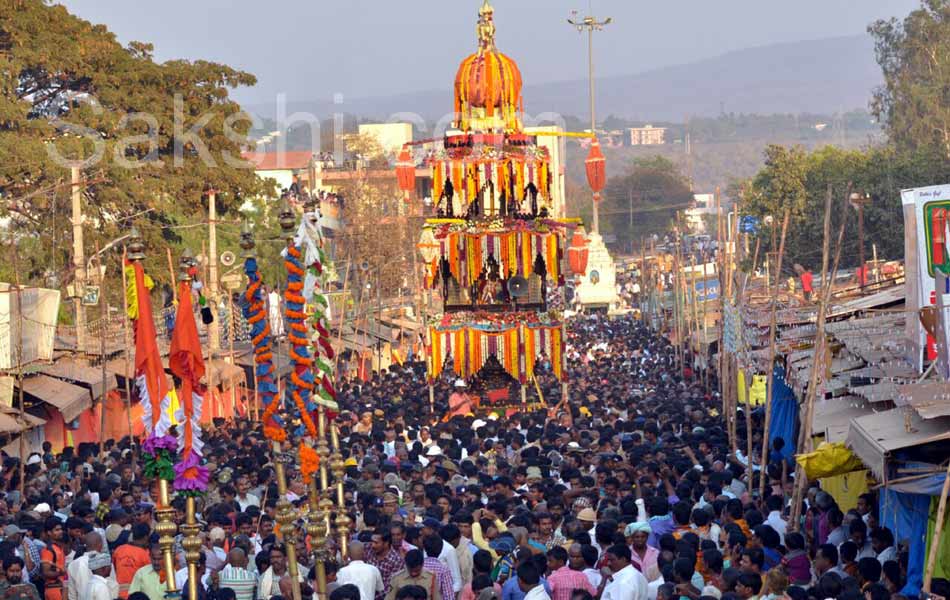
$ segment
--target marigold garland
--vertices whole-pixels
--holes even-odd
[[[314,376],[312,371],[313,359],[308,351],[309,340],[301,335],[306,335],[308,329],[304,322],[305,317],[304,308],[305,298],[301,295],[304,285],[303,278],[306,273],[301,263],[301,249],[294,244],[289,244],[284,262],[288,277],[287,289],[284,293],[285,303],[285,313],[289,328],[288,339],[291,345],[290,356],[295,364],[287,388],[287,394],[298,410],[301,424],[296,433],[300,436],[307,435],[316,438],[317,428],[311,416],[316,407],[312,405],[310,398],[314,385]]]
[[[310,446],[306,444],[301,444],[298,451],[300,463],[300,470],[304,483],[308,485],[313,482],[313,476],[319,470],[320,460],[318,453]]]
[[[257,384],[256,392],[264,407],[262,418],[265,437],[273,441],[281,442],[286,439],[282,418],[278,413],[279,403],[276,398],[277,390],[274,379],[273,353],[271,347],[271,332],[264,308],[261,279],[256,259],[248,257],[245,261],[245,270],[249,283],[242,299],[242,311],[251,327],[252,342],[254,346]]]

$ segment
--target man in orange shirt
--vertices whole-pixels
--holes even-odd
[[[66,553],[63,543],[64,530],[61,522],[55,517],[48,517],[45,523],[45,528],[47,547],[40,552],[41,564],[41,572],[45,586],[45,600],[63,600],[65,596],[64,591],[64,583],[66,575],[65,560]]]
[[[450,419],[455,416],[467,416],[473,412],[473,407],[472,400],[465,389],[465,382],[459,378],[455,383],[455,391],[450,395],[449,402],[449,411],[446,419]]]
[[[148,525],[139,523],[132,527],[131,541],[118,547],[113,553],[113,561],[115,568],[116,580],[119,586],[119,598],[126,599],[129,594],[129,588],[135,574],[140,568],[150,564],[149,545],[149,538],[151,531]]]

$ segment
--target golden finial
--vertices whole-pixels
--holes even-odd
[[[494,10],[488,0],[485,0],[479,12],[479,19],[477,27],[477,33],[480,46],[484,48],[494,48],[495,42],[495,26],[493,20],[493,14]]]

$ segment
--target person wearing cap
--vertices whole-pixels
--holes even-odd
[[[72,560],[67,567],[67,574],[66,587],[68,600],[83,600],[80,594],[89,582],[93,572],[90,562],[94,556],[104,556],[109,563],[110,571],[105,575],[112,598],[118,597],[119,588],[112,569],[111,557],[107,553],[103,553],[103,545],[101,537],[94,531],[85,534],[82,539],[86,552],[81,556]]]
[[[114,589],[107,579],[110,575],[112,568],[111,559],[109,555],[101,552],[88,553],[87,567],[90,571],[90,575],[83,588],[82,600],[111,600],[115,598],[114,593]]]
[[[473,411],[473,402],[471,397],[466,390],[466,385],[464,381],[460,379],[455,382],[455,390],[449,397],[448,405],[449,409],[445,418],[446,422],[454,417],[463,417],[471,415]]]

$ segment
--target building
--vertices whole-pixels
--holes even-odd
[[[405,143],[406,144],[412,142],[413,138],[412,125],[409,123],[383,123],[381,124],[361,124],[358,128],[360,135],[372,137],[377,140],[386,155],[393,156],[397,155]]]
[[[306,177],[313,161],[313,154],[308,151],[284,151],[280,152],[244,152],[241,157],[254,165],[255,173],[262,179],[274,179],[279,189],[289,189],[292,183],[294,174],[301,179]]]
[[[709,216],[715,217],[716,213],[715,198],[715,194],[693,194],[694,206],[688,209],[684,212],[688,230],[692,233],[697,234],[706,232],[704,217]]]
[[[629,128],[630,140],[630,146],[647,145],[660,145],[665,144],[665,140],[666,128],[662,127],[654,127],[648,124],[643,127],[633,128]]]
[[[552,216],[560,218],[565,217],[565,170],[564,159],[566,155],[565,148],[565,138],[557,135],[544,135],[548,134],[560,134],[563,130],[557,126],[539,126],[537,127],[525,127],[524,131],[528,135],[537,135],[537,145],[548,150],[550,158],[550,168],[551,178],[550,199]]]

